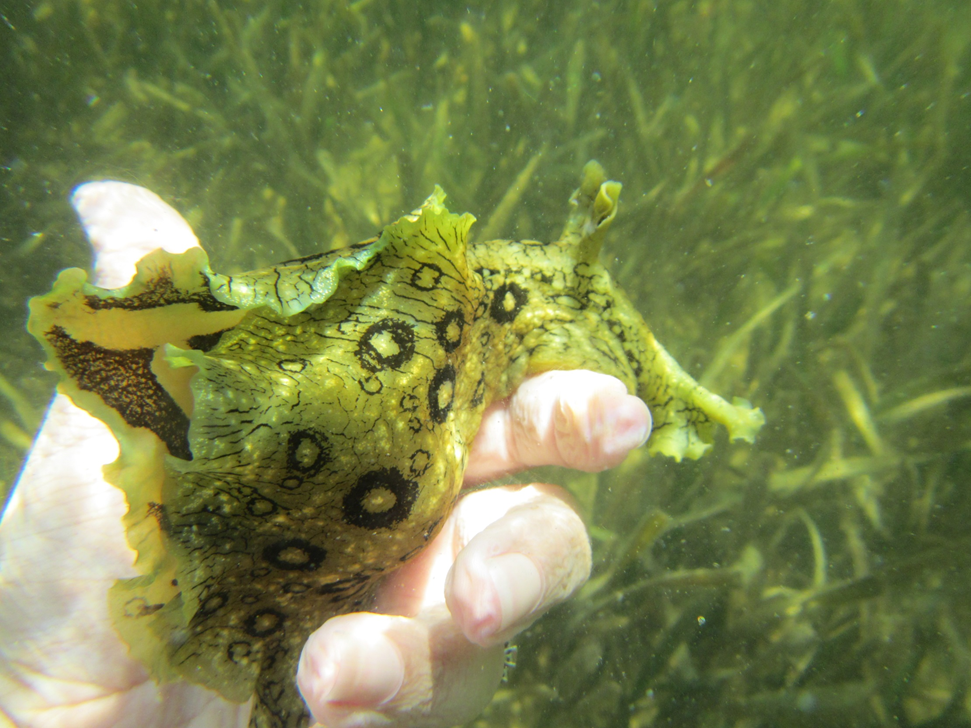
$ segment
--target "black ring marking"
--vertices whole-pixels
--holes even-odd
[[[490,311],[491,318],[498,323],[508,323],[514,320],[527,301],[527,293],[514,282],[509,282],[498,287],[493,295]]]
[[[252,652],[252,646],[249,642],[241,641],[236,641],[229,644],[227,648],[227,657],[233,664],[247,663]]]
[[[289,359],[280,361],[276,364],[281,370],[290,373],[302,373],[307,366],[309,362],[303,359]]]
[[[262,497],[257,496],[250,499],[247,503],[247,511],[253,516],[262,518],[271,515],[277,511],[277,505],[272,501]]]
[[[311,430],[296,430],[289,435],[287,445],[287,466],[290,470],[306,474],[315,474],[330,461],[329,444],[326,437],[321,434]]]
[[[451,409],[454,398],[455,370],[453,365],[449,364],[436,372],[429,388],[428,400],[431,417],[437,424],[445,421]],[[445,402],[441,402],[443,398],[447,398]]]
[[[294,538],[276,542],[265,547],[262,553],[262,558],[278,569],[290,571],[304,571],[309,572],[317,570],[322,564],[326,558],[326,550],[301,539]]]
[[[411,359],[415,351],[415,334],[413,328],[402,321],[394,319],[384,319],[371,325],[364,333],[358,347],[357,355],[362,367],[370,372],[391,368],[397,369]]]
[[[305,481],[298,477],[286,477],[278,483],[279,487],[289,491],[294,491],[303,486]]]
[[[252,613],[246,620],[244,624],[244,629],[246,633],[254,637],[264,637],[274,633],[281,629],[285,621],[285,615],[279,611],[271,608],[267,608]]]
[[[451,353],[460,345],[465,325],[465,319],[460,311],[454,310],[446,313],[444,317],[439,321],[435,325],[437,339],[447,353]]]
[[[383,389],[383,383],[377,376],[371,375],[358,381],[361,388],[365,393],[374,395],[375,394],[379,394]]]
[[[196,615],[203,617],[207,617],[213,614],[226,605],[229,600],[229,594],[225,590],[209,595],[200,605]]]
[[[406,479],[398,469],[378,469],[362,475],[355,486],[345,495],[342,506],[345,522],[364,528],[386,528],[396,525],[408,517],[417,498],[419,487],[416,481]]]
[[[439,266],[429,263],[422,263],[419,268],[414,271],[411,280],[411,285],[416,288],[422,291],[431,291],[438,287],[438,285],[444,273]]]

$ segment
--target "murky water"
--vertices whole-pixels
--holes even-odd
[[[971,720],[966,692],[971,673],[968,627],[971,406],[971,9],[961,2],[816,2],[399,3],[140,3],[57,1],[7,8],[0,24],[4,71],[0,96],[0,479],[9,487],[55,382],[40,366],[40,349],[23,330],[26,298],[47,290],[57,270],[90,260],[66,197],[78,181],[113,177],[153,188],[188,218],[220,270],[241,270],[362,240],[443,185],[453,209],[475,213],[480,237],[555,237],[584,162],[596,157],[625,188],[605,255],[659,338],[689,371],[722,395],[745,397],[762,408],[768,421],[755,447],[719,441],[703,461],[678,464],[634,455],[618,470],[598,476],[542,473],[571,487],[586,510],[598,565],[588,590],[520,638],[517,664],[479,725],[690,726],[961,724]]]

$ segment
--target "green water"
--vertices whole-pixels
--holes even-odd
[[[521,637],[516,667],[477,726],[583,726],[958,725],[971,723],[971,452],[971,6],[964,1],[536,2],[148,2],[51,0],[0,5],[0,323],[1,327],[0,482],[9,488],[54,384],[40,366],[40,348],[22,331],[27,297],[46,291],[58,269],[89,263],[88,249],[66,200],[73,185],[92,178],[118,178],[154,189],[188,218],[220,271],[242,270],[363,239],[420,202],[440,183],[453,210],[474,212],[480,236],[554,238],[584,162],[595,157],[625,187],[606,250],[615,273],[664,344],[693,375],[724,396],[743,396],[762,408],[768,421],[755,447],[720,442],[702,462],[682,464],[633,456],[621,469],[598,476],[543,473],[573,489],[587,512],[598,566],[587,590]]]

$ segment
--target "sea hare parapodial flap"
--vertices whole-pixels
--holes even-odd
[[[374,579],[412,557],[434,534],[456,498],[470,445],[488,403],[507,395],[527,376],[544,370],[588,368],[616,376],[649,404],[655,423],[648,449],[677,458],[701,456],[720,422],[733,437],[751,441],[764,420],[760,412],[739,401],[732,405],[701,387],[666,353],[597,259],[604,235],[616,212],[620,184],[607,181],[600,166],[591,162],[572,201],[573,208],[560,241],[467,242],[473,217],[448,213],[439,187],[419,210],[386,227],[377,240],[242,275],[215,275],[201,248],[177,256],[158,251],[143,259],[130,286],[112,292],[92,287],[80,269],[63,271],[50,294],[32,300],[29,327],[48,351],[48,367],[61,375],[61,390],[111,427],[121,445],[120,459],[106,469],[109,481],[125,491],[130,508],[125,524],[143,576],[118,582],[111,592],[112,613],[123,637],[158,680],[190,679],[241,703],[256,693],[252,725],[304,726],[307,716],[293,683],[296,660],[307,636],[329,616],[365,607]]]

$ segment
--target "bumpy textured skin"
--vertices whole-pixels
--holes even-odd
[[[200,248],[177,256],[158,251],[141,260],[135,281],[117,292],[91,287],[80,269],[63,271],[50,294],[32,300],[29,327],[49,352],[48,367],[62,375],[61,390],[111,427],[121,443],[121,456],[105,473],[128,497],[127,533],[143,577],[117,582],[109,597],[117,627],[135,653],[161,681],[188,679],[241,703],[256,694],[251,726],[303,727],[309,718],[294,685],[296,659],[308,634],[333,615],[365,608],[376,579],[414,556],[432,537],[457,498],[471,441],[488,403],[506,396],[528,375],[549,369],[589,368],[616,376],[649,404],[655,421],[649,449],[678,458],[702,455],[717,421],[735,437],[751,440],[764,418],[745,403],[730,404],[698,386],[667,354],[597,260],[602,238],[615,213],[620,188],[593,162],[587,168],[564,233],[556,243],[497,241],[468,245],[472,216],[449,214],[438,188],[420,210],[387,227],[376,240],[239,276],[217,276]]]

